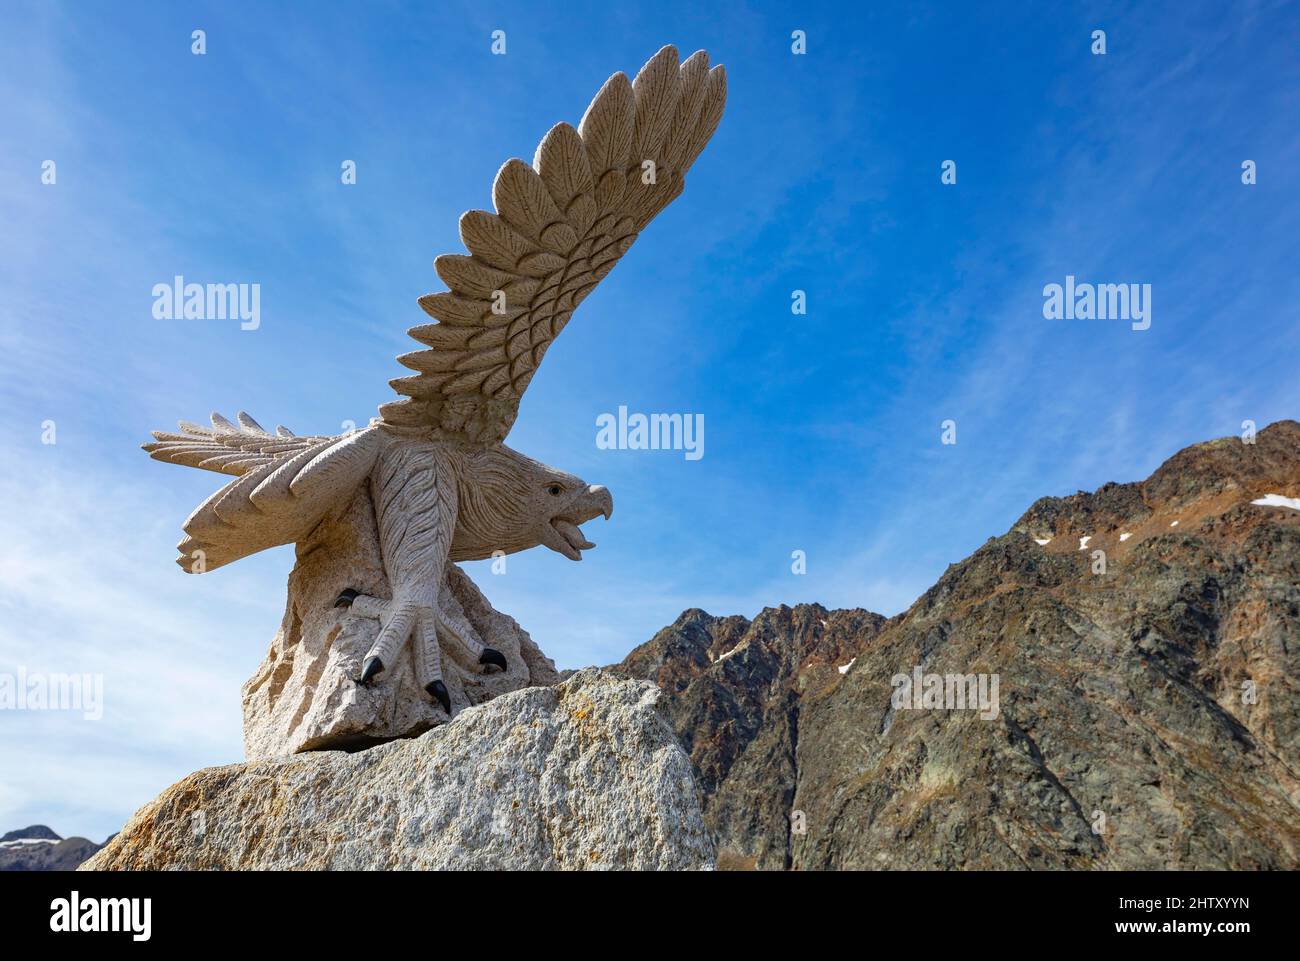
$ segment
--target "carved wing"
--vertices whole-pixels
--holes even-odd
[[[297,436],[283,426],[277,427],[275,434],[270,434],[245,412],[239,411],[236,424],[215,412],[211,415],[212,429],[184,421],[179,423],[180,432],[152,431],[155,441],[141,446],[153,459],[237,476],[241,476],[291,454],[297,454],[338,438],[327,436]]]
[[[667,45],[645,64],[633,83],[621,72],[611,77],[596,95],[577,130],[565,123],[556,124],[540,143],[532,166],[514,158],[499,170],[492,191],[497,213],[470,211],[460,219],[460,233],[470,255],[444,255],[436,259],[435,268],[451,290],[420,298],[420,305],[437,322],[412,328],[409,335],[428,348],[399,356],[398,361],[419,373],[390,382],[404,398],[381,406],[382,420],[391,427],[431,430],[435,438],[494,444],[504,439],[516,418],[519,401],[543,356],[579,304],[631,246],[646,223],[682,192],[685,174],[716,129],[725,105],[726,76],[722,66],[709,68],[707,55],[701,50],[679,65],[677,49]]]
[[[358,486],[367,478],[383,445],[383,435],[373,427],[340,436],[297,437],[281,426],[273,436],[242,411],[234,424],[214,412],[211,430],[182,421],[180,433],[154,432],[155,442],[142,445],[154,459],[221,472],[237,477],[199,506],[182,525],[186,535],[179,545],[177,563],[189,573],[203,573],[264,549],[301,540],[329,513],[346,507]]]

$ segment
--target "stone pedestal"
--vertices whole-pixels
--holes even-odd
[[[660,691],[648,682],[622,680],[599,669],[585,669],[558,685],[517,691],[457,714],[455,720],[415,738],[392,742],[361,752],[324,751],[200,770],[179,781],[143,807],[83,870],[695,870],[714,867],[715,845],[703,821],[700,795],[687,757],[658,705]]]
[[[350,587],[384,599],[391,595],[381,558],[377,527],[368,486],[363,486],[340,518],[324,522],[297,547],[297,562],[289,578],[285,616],[264,661],[242,689],[245,751],[250,761],[321,749],[352,749],[419,734],[450,719],[417,683],[409,646],[369,688],[355,684],[363,658],[378,634],[379,622],[332,606],[341,590]],[[449,563],[443,603],[454,613],[457,606],[485,644],[505,654],[508,671],[488,673],[451,638],[442,639],[443,673],[454,713],[512,690],[558,683],[556,669],[514,619],[495,610],[465,573]]]

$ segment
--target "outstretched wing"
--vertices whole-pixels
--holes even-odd
[[[239,411],[236,424],[215,412],[211,415],[212,429],[184,421],[179,423],[180,432],[152,431],[155,441],[141,446],[154,459],[238,476],[242,476],[275,461],[337,439],[329,436],[298,437],[281,425],[274,434],[267,432],[247,412]]]
[[[683,190],[685,174],[718,126],[726,98],[725,72],[721,66],[709,68],[707,55],[701,50],[679,65],[677,49],[667,45],[648,61],[631,83],[622,72],[611,77],[593,100],[577,130],[562,122],[551,129],[539,146],[532,167],[515,158],[499,169],[492,192],[497,214],[471,210],[460,219],[460,232],[470,255],[443,255],[434,264],[450,291],[420,298],[421,307],[438,322],[412,328],[409,335],[428,347],[397,358],[418,374],[390,382],[404,398],[381,406],[382,421],[395,427],[433,429],[435,436],[489,445],[503,440],[516,418],[519,401],[542,357],[578,305],[630,247],[644,226]]]
[[[200,574],[266,548],[300,541],[328,514],[346,507],[358,486],[368,477],[383,443],[383,435],[374,427],[338,436],[297,437],[281,426],[273,436],[242,411],[234,424],[214,412],[211,430],[182,421],[180,433],[154,432],[155,442],[142,445],[154,459],[231,474],[237,477],[199,506],[182,525],[186,535],[179,545],[177,563],[188,572]]]

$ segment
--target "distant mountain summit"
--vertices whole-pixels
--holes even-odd
[[[969,868],[1235,869],[1300,867],[1300,423],[1283,420],[1246,441],[1230,437],[1189,447],[1170,458],[1148,480],[1037,501],[1009,530],[950,568],[908,611],[889,620],[862,610],[828,611],[814,604],[763,610],[753,621],[689,610],[615,668],[657,682],[706,796],[705,819],[719,840],[719,866],[768,869]]]
[[[80,837],[64,839],[46,825],[33,825],[26,828],[11,831],[0,837],[0,871],[39,871],[72,870],[100,849],[101,845]]]
[[[0,843],[18,840],[40,840],[57,841],[63,839],[46,825],[33,825],[26,828],[11,831],[0,837]]]

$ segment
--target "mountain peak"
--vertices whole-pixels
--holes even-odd
[[[59,841],[63,839],[47,826],[38,824],[11,831],[0,837],[0,843],[21,840],[38,840]]]
[[[656,681],[706,797],[705,818],[719,838],[719,868],[1207,869],[1295,868],[1300,865],[1300,828],[1293,817],[1300,736],[1300,523],[1300,424],[1288,419],[1259,431],[1251,444],[1236,436],[1194,445],[1171,456],[1146,481],[1104,484],[1094,492],[1038,499],[1010,529],[949,568],[907,612],[889,620],[865,611],[831,611],[814,604],[766,608],[751,622],[689,612],[630,654],[619,670]],[[897,700],[898,678],[942,678],[942,701]],[[988,699],[977,710],[947,697],[958,686]]]

